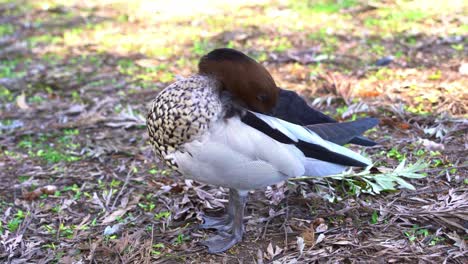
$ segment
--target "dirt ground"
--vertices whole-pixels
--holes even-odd
[[[170,4],[165,1],[59,1],[0,1],[0,263],[468,263],[468,161],[468,52],[467,4],[462,1],[239,1],[234,3],[210,0]],[[199,57],[217,47],[230,47],[242,50],[263,63],[272,74],[279,86],[299,92],[315,107],[340,120],[369,116],[381,118],[381,125],[365,134],[380,144],[369,148],[351,147],[373,158],[375,171],[393,170],[405,159],[407,166],[423,161],[425,178],[407,180],[416,190],[394,186],[396,190],[370,194],[365,182],[315,179],[292,181],[251,193],[246,212],[246,232],[243,242],[223,254],[210,255],[197,243],[213,233],[197,229],[202,211],[220,214],[227,198],[225,189],[190,181],[172,172],[156,159],[149,144],[145,126],[145,116],[149,104],[158,92],[178,77],[194,74]]]

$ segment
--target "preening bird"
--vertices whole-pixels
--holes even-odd
[[[221,84],[221,89],[229,91],[237,102],[250,110],[273,116],[298,125],[309,125],[323,123],[334,123],[338,121],[310,107],[304,99],[294,92],[277,87],[272,77],[265,67],[243,53],[234,49],[224,48],[220,48],[212,51],[201,58],[198,66],[200,75],[207,75],[216,78]],[[349,143],[365,146],[374,146],[376,143],[362,136],[355,136]]]
[[[204,223],[199,227],[219,230],[218,234],[202,242],[210,253],[223,252],[242,240],[244,208],[249,190],[262,188],[291,178],[305,175],[322,176],[340,173],[349,166],[364,167],[371,164],[370,160],[342,146],[355,140],[362,144],[372,145],[374,142],[359,136],[364,132],[378,123],[376,118],[366,118],[351,122],[339,123],[317,111],[313,110],[295,93],[278,88],[271,76],[265,68],[241,52],[229,49],[219,49],[209,53],[201,59],[198,74],[177,81],[167,87],[157,95],[148,114],[147,123],[150,141],[154,147],[157,156],[186,177],[201,182],[229,188],[229,201],[224,217],[202,216]]]

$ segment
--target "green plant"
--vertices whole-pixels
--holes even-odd
[[[0,25],[0,37],[2,37],[6,35],[12,34],[14,32],[14,28],[13,25],[9,24],[4,24]]]
[[[110,187],[114,188],[118,188],[120,186],[122,182],[114,179],[113,178],[110,184]]]
[[[463,51],[464,49],[464,44],[462,43],[458,44],[452,44],[451,47],[452,48],[457,51]]]
[[[406,158],[406,154],[402,154],[398,149],[394,147],[387,153],[387,156],[388,158],[392,158],[398,160],[400,162],[401,162]]]
[[[8,102],[12,101],[14,98],[14,96],[11,91],[2,85],[0,85],[0,99]],[[1,77],[1,72],[0,73],[0,79]],[[1,71],[1,68],[0,70]]]
[[[198,55],[199,56],[206,54],[211,48],[211,46],[208,40],[204,39],[202,40],[197,40],[193,42],[192,50],[194,54]]]
[[[72,186],[67,186],[63,188],[63,191],[70,191],[74,192],[73,200],[77,200],[81,197],[82,193],[80,189],[77,184],[73,184]]]
[[[58,230],[60,234],[59,235],[70,239],[74,237],[73,236],[74,232],[72,227],[68,226],[66,226],[62,223],[59,224],[59,228]]]
[[[446,240],[444,238],[431,233],[428,229],[419,227],[418,225],[414,225],[410,230],[404,232],[404,234],[408,239],[410,242],[421,241],[425,240],[429,237],[429,244],[430,246],[434,246]]]
[[[372,212],[370,223],[373,224],[377,224],[378,222],[378,213],[377,211],[373,211],[373,214]]]
[[[153,211],[156,206],[153,202],[148,202],[146,203],[138,203],[138,206],[144,210],[145,211],[149,212]]]
[[[306,14],[323,13],[327,13],[329,14],[338,12],[342,9],[350,8],[359,2],[355,0],[344,0],[338,1],[322,0],[317,1],[292,1],[292,7],[296,10],[302,13]]]
[[[292,181],[308,179],[315,179],[322,181],[328,178],[331,179],[340,180],[345,182],[351,190],[353,194],[358,195],[361,193],[366,193],[374,195],[378,194],[384,191],[394,191],[400,188],[406,188],[411,190],[415,190],[415,187],[402,178],[415,179],[419,179],[428,176],[424,173],[420,172],[427,168],[428,164],[420,160],[415,163],[405,167],[406,160],[402,160],[400,164],[391,172],[372,174],[371,171],[372,166],[368,166],[364,171],[357,173],[353,173],[350,171],[335,175],[316,177],[312,176],[289,179]]]
[[[163,218],[169,218],[171,214],[169,211],[162,211],[160,212],[155,214],[154,217],[157,220],[159,220]]]
[[[156,255],[160,255],[161,253],[161,249],[162,251],[165,247],[163,243],[157,243],[152,246],[153,250],[152,249],[151,254]]]
[[[442,76],[442,72],[439,70],[438,70],[432,74],[427,78],[430,80],[440,80]]]
[[[19,211],[14,215],[14,218],[9,221],[8,221],[7,225],[7,229],[11,232],[13,233],[14,232],[17,230],[22,222],[22,221],[25,217],[25,213],[21,210],[17,210]]]
[[[176,239],[174,243],[174,245],[180,245],[184,243],[186,241],[190,239],[190,236],[187,236],[183,234],[179,234]]]

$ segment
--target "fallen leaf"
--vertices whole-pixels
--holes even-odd
[[[301,235],[304,241],[307,246],[314,246],[315,242],[315,232],[312,225],[310,228],[306,228],[302,233]]]
[[[102,222],[103,224],[107,224],[112,222],[116,220],[119,217],[123,216],[129,209],[130,208],[126,208],[124,209],[118,209],[106,217],[104,219]]]
[[[42,193],[52,195],[57,191],[57,186],[53,185],[48,185],[41,188]]]
[[[407,130],[411,128],[411,125],[407,123],[403,122],[399,122],[398,124],[397,122],[397,126],[399,129],[406,130]]]
[[[342,241],[333,242],[333,244],[340,245],[352,245],[352,242],[344,240]]]
[[[30,201],[38,199],[42,194],[42,192],[40,188],[36,189],[34,191],[28,192],[23,193],[23,199]]]
[[[270,259],[270,260],[274,258],[276,256],[280,254],[283,250],[277,246],[276,245],[274,249],[271,242],[270,242],[267,248],[268,257],[267,255],[266,258]]]
[[[325,220],[322,218],[316,218],[312,223],[312,225],[311,225],[313,228],[314,229],[321,224],[325,223]]]
[[[33,191],[29,192],[25,192],[23,195],[23,199],[30,201],[34,200],[38,198],[43,194],[46,194],[51,195],[55,193],[57,189],[57,187],[53,185],[48,185],[41,187],[37,188]]]
[[[364,98],[368,97],[369,98],[376,97],[382,94],[381,93],[381,92],[374,90],[361,90],[356,94],[360,97]]]
[[[323,241],[325,237],[325,235],[324,234],[320,234],[317,238],[317,240],[315,242],[316,245]]]
[[[425,148],[430,151],[441,151],[445,149],[445,146],[443,144],[439,143],[437,143],[433,141],[426,139],[420,139],[420,141]]]
[[[73,105],[63,113],[73,115],[79,114],[84,111],[85,111],[85,105],[78,104],[74,104],[76,105]]]
[[[20,94],[22,95],[17,96],[16,101],[17,104],[19,108],[23,110],[27,110],[30,109],[30,108],[26,102],[26,97],[24,93]]]
[[[459,73],[462,75],[468,75],[468,63],[462,63],[459,68]]]
[[[322,233],[328,230],[328,226],[324,223],[323,223],[319,225],[315,228],[315,230],[316,232],[321,233]]]
[[[104,230],[103,234],[106,236],[112,235],[118,233],[122,224],[118,223],[120,224],[116,224],[112,226],[106,226],[105,230]]]
[[[303,251],[305,246],[304,239],[301,237],[297,237],[297,242],[296,240],[297,247],[301,255],[303,254]]]
[[[456,232],[451,232],[453,233],[449,233],[446,235],[456,243],[454,245],[458,247],[461,251],[465,251],[466,249],[466,244],[465,240],[460,237]]]

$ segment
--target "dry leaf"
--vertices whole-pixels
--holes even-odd
[[[319,234],[319,237],[318,235],[317,239],[315,243],[316,245],[323,241],[325,237],[325,235],[323,234]]]
[[[328,226],[326,224],[322,223],[316,227],[315,231],[319,233],[322,233],[328,230]]]
[[[441,151],[445,149],[445,146],[443,144],[439,143],[437,143],[433,141],[426,139],[420,139],[420,141],[425,148],[430,151]]]
[[[120,224],[116,224],[112,226],[106,226],[105,230],[104,230],[103,234],[106,236],[112,235],[118,233],[120,231],[120,227],[123,225],[119,223]]]
[[[405,122],[399,122],[398,124],[397,122],[397,126],[399,129],[406,130],[407,130],[411,128],[411,125]]]
[[[325,220],[322,218],[316,218],[312,223],[311,227],[313,228],[311,229],[314,229],[321,224],[325,223]]]
[[[37,199],[43,194],[46,194],[51,195],[55,193],[57,189],[57,187],[53,185],[47,185],[47,186],[36,188],[34,191],[30,192],[25,192],[23,195],[23,199],[30,201]]]
[[[459,73],[462,75],[468,75],[468,63],[461,63],[460,67],[459,68]]]
[[[57,191],[57,186],[53,185],[48,185],[41,188],[42,193],[52,195]]]
[[[263,253],[259,248],[257,251],[257,264],[262,264],[264,263],[263,258]]]
[[[305,244],[308,246],[313,246],[315,243],[315,232],[313,228],[311,227],[312,228],[307,228],[303,231],[301,235],[304,240]]]
[[[303,254],[303,251],[305,246],[304,239],[301,237],[297,237],[297,242],[296,240],[297,246],[297,247],[301,255]]]
[[[116,220],[119,217],[123,216],[129,209],[130,208],[125,208],[127,209],[118,209],[106,217],[104,219],[102,222],[103,224],[107,224],[112,222]]]
[[[270,260],[274,258],[276,256],[280,254],[283,250],[277,246],[273,249],[272,243],[270,242],[267,248],[268,257],[267,255],[266,258],[270,259]]]
[[[26,97],[24,93],[20,94],[22,95],[17,96],[16,101],[17,104],[19,108],[23,110],[27,110],[30,109],[30,108],[26,102]]]

